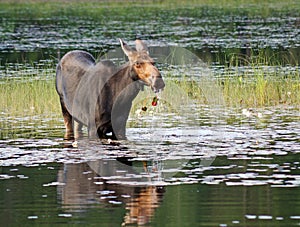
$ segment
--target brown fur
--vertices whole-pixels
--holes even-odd
[[[86,125],[88,128],[89,137],[94,137],[118,139],[125,139],[125,129],[127,120],[133,100],[144,85],[150,86],[155,93],[164,88],[165,84],[157,68],[153,65],[154,61],[149,55],[146,45],[140,40],[136,40],[136,51],[132,49],[120,40],[123,51],[128,56],[129,62],[120,67],[116,67],[111,61],[102,61],[96,64],[95,60],[89,53],[82,51],[72,51],[67,53],[60,61],[57,67],[56,78],[56,89],[60,97],[60,101],[66,129],[65,138],[71,138],[74,134],[74,129],[73,125],[74,121],[78,123],[78,129],[81,129],[82,125]],[[110,132],[113,135],[109,136]]]

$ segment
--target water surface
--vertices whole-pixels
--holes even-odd
[[[239,110],[226,110],[224,116],[218,118],[218,123],[209,117],[205,120],[205,113],[209,112],[209,107],[203,107],[196,112],[203,113],[203,117],[191,125],[187,117],[178,128],[168,124],[154,129],[155,119],[143,128],[128,127],[128,140],[118,145],[84,139],[79,141],[75,148],[71,142],[62,140],[63,132],[62,127],[57,128],[56,123],[61,126],[62,120],[54,123],[36,121],[41,126],[31,125],[31,135],[26,139],[26,133],[17,133],[15,138],[0,140],[0,149],[2,170],[1,175],[2,219],[14,225],[20,222],[31,224],[37,223],[94,224],[99,223],[118,226],[124,223],[150,223],[154,226],[174,226],[178,222],[182,226],[215,226],[224,225],[279,226],[299,224],[299,187],[300,181],[299,168],[300,140],[299,111],[289,108],[261,109],[262,118],[244,116]],[[21,131],[26,119],[19,126],[15,125],[14,131]],[[235,123],[228,123],[233,117]]]

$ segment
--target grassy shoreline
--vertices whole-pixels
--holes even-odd
[[[136,10],[140,10],[142,8],[147,8],[147,12],[151,11],[153,13],[166,12],[181,9],[188,9],[179,13],[189,15],[194,13],[198,14],[200,9],[205,13],[210,13],[210,11],[219,11],[222,13],[231,13],[243,15],[254,16],[258,15],[267,17],[273,14],[284,13],[299,15],[300,7],[297,0],[285,0],[287,1],[271,0],[266,1],[250,0],[246,1],[242,0],[223,0],[219,1],[209,0],[193,0],[189,1],[171,0],[129,0],[125,1],[113,0],[105,0],[101,1],[93,0],[74,1],[68,0],[61,1],[57,0],[51,0],[47,1],[39,0],[30,0],[25,2],[20,0],[5,0],[0,2],[0,14],[5,15],[24,18],[24,16],[28,18],[53,17],[57,15],[77,15],[98,19],[104,17],[117,15],[122,16],[135,15]]]
[[[300,108],[300,77],[299,73],[295,75],[290,75],[279,78],[275,76],[267,76],[261,71],[257,71],[255,75],[250,77],[239,75],[234,76],[230,75],[223,77],[223,79],[217,79],[214,86],[218,86],[219,91],[218,95],[225,100],[225,107],[234,108],[257,108],[280,105],[294,106],[296,108]],[[20,80],[19,78],[11,79],[4,79],[0,80],[0,109],[1,115],[18,116],[30,116],[46,114],[60,114],[60,109],[58,96],[55,89],[54,72],[53,77],[49,79],[34,78],[24,78]],[[181,90],[198,104],[210,104],[205,96],[206,95],[201,86],[201,81],[192,81],[184,79],[174,79],[167,76],[165,79],[177,85]],[[167,98],[172,101],[172,91]]]
[[[25,2],[22,0],[2,0],[1,3],[2,4],[26,5],[30,4],[31,5],[43,5],[45,6],[53,4],[57,4],[62,7],[70,5],[84,5],[89,6],[97,4],[104,7],[107,6],[123,7],[124,6],[154,6],[161,7],[196,6],[194,5],[202,6],[227,7],[231,7],[249,6],[253,8],[261,8],[267,5],[271,8],[276,8],[281,9],[285,7],[293,8],[298,5],[298,0],[288,0],[284,1],[274,0],[268,0],[264,1],[256,0],[222,0],[218,1],[212,0],[79,0],[46,0],[48,1],[40,0],[28,0]],[[63,5],[60,3],[64,3]]]
[[[54,79],[34,79],[24,78],[21,80],[17,78],[15,79],[7,79],[4,83],[1,79],[0,88],[0,93],[1,97],[0,104],[0,113],[12,116],[25,116],[57,113],[60,112],[59,99],[55,89]]]

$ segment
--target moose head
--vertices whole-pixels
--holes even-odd
[[[150,86],[152,90],[156,93],[162,90],[165,86],[165,84],[159,71],[156,67],[155,65],[155,61],[149,56],[149,52],[147,46],[143,41],[139,40],[135,41],[136,45],[136,49],[133,49],[126,44],[121,38],[120,41],[122,49],[128,58],[129,60],[130,65],[134,73],[135,79],[139,80],[145,84],[145,85]]]

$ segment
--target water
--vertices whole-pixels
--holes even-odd
[[[118,38],[122,38],[127,41],[132,41],[137,37],[148,40],[150,45],[178,45],[195,51],[200,58],[207,62],[226,64],[226,60],[234,53],[246,56],[262,51],[276,61],[294,65],[299,63],[299,15],[294,13],[275,13],[269,17],[250,15],[243,15],[243,8],[241,14],[224,12],[220,9],[181,9],[165,11],[151,8],[144,11],[143,20],[137,19],[138,15],[129,14],[125,15],[108,10],[95,18],[90,15],[65,15],[49,17],[25,18],[19,17],[11,18],[2,11],[0,38],[1,36],[0,57],[2,64],[27,60],[33,62],[44,59],[56,61],[61,55],[69,50],[78,49],[87,49],[96,56],[119,46]]]
[[[252,111],[213,105],[197,105],[189,100],[182,110],[172,102],[171,110],[166,115],[164,102],[140,115],[133,111],[128,123],[127,131],[128,141],[112,144],[108,141],[90,141],[85,137],[77,142],[63,140],[64,129],[62,117],[57,112],[30,116],[12,116],[4,111],[0,115],[0,195],[1,223],[11,226],[26,225],[92,225],[115,226],[128,225],[175,226],[296,226],[300,224],[300,142],[299,107],[286,105],[257,109]],[[221,72],[228,62],[221,60],[232,53],[250,54],[248,46],[252,46],[254,52],[264,51],[283,64],[265,68],[273,74],[274,70],[296,73],[298,69],[299,53],[298,18],[294,15],[278,15],[268,18],[207,14],[188,14],[185,10],[158,19],[149,13],[148,19],[141,24],[114,15],[109,22],[78,17],[74,20],[64,16],[57,18],[19,19],[1,18],[0,76],[22,78],[29,75],[34,78],[41,73],[52,79],[54,65],[64,52],[71,49],[85,49],[97,55],[119,45],[116,37],[132,40],[137,36],[150,38],[149,43],[154,46],[174,44],[189,48],[205,62],[212,62],[216,72]],[[239,70],[248,72],[253,69],[241,64]],[[285,63],[286,56],[294,56],[291,61]],[[180,92],[177,96],[184,97]]]
[[[298,225],[299,221],[300,149],[300,139],[299,114],[297,110],[282,107],[278,109],[261,109],[262,119],[255,116],[248,117],[235,110],[226,110],[224,117],[220,117],[217,124],[214,119],[203,117],[192,126],[189,121],[182,122],[181,127],[164,127],[152,130],[148,128],[128,128],[129,141],[118,145],[102,144],[97,141],[80,140],[74,148],[71,142],[62,140],[63,132],[61,121],[53,123],[45,121],[38,128],[34,125],[26,127],[31,132],[27,139],[22,125],[33,123],[24,121],[19,125],[15,125],[14,130],[22,132],[16,134],[17,138],[0,140],[1,168],[0,183],[2,203],[2,219],[15,226],[20,222],[30,224],[56,223],[67,224],[94,224],[99,223],[108,225],[119,226],[123,223],[145,223],[151,222],[153,226],[191,226],[249,225],[254,226],[267,226]],[[202,114],[209,112],[209,107],[197,111]],[[234,123],[227,123],[233,116],[235,119]]]

